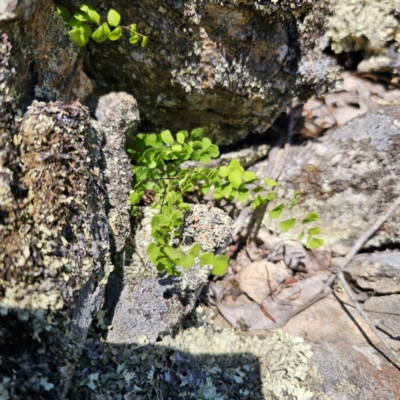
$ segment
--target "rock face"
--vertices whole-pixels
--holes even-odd
[[[95,93],[113,90],[123,90],[133,94],[138,101],[142,119],[156,129],[165,128],[176,130],[203,127],[206,134],[219,143],[232,143],[244,137],[250,132],[263,132],[268,128],[290,98],[320,88],[335,76],[333,68],[322,58],[317,44],[327,11],[324,1],[275,1],[262,3],[258,1],[238,2],[194,1],[170,1],[162,3],[152,0],[146,0],[139,3],[119,4],[117,9],[123,17],[122,23],[126,25],[137,21],[139,31],[149,35],[149,44],[144,48],[130,45],[126,38],[117,43],[89,43],[85,57],[85,69],[94,80],[96,88]],[[113,5],[112,1],[101,2],[106,10]],[[72,9],[76,1],[66,1],[67,7]],[[101,1],[92,1],[94,6],[99,5]]]
[[[66,389],[70,375],[75,365],[74,360],[79,354],[94,314],[98,311],[104,296],[105,286],[112,267],[109,251],[111,242],[121,244],[129,233],[129,209],[126,202],[116,202],[112,184],[120,184],[119,188],[128,198],[130,166],[124,149],[125,139],[123,129],[117,130],[111,129],[118,120],[105,115],[100,130],[97,123],[91,123],[88,110],[79,104],[65,105],[59,102],[49,103],[34,102],[24,116],[12,141],[2,132],[2,163],[0,207],[0,345],[1,353],[0,374],[3,378],[3,396],[14,398],[60,398]],[[138,113],[134,99],[127,95],[112,94],[99,101],[99,108],[111,105],[110,99],[119,99],[124,113],[125,130],[136,128]],[[123,232],[116,231],[112,222],[116,213],[127,223]],[[125,177],[120,173],[124,163],[125,153]],[[120,152],[120,164],[113,162]],[[114,105],[113,110],[117,113],[119,108]],[[119,176],[126,182],[117,182]]]
[[[355,63],[351,56],[356,52],[362,55],[362,61],[358,61],[357,70],[361,73],[379,73],[390,72],[398,74],[400,70],[400,59],[398,51],[400,47],[400,36],[398,30],[398,18],[400,11],[399,1],[395,0],[368,0],[364,1],[356,0],[329,0],[333,13],[328,18],[328,27],[326,36],[329,41],[329,45],[334,52],[345,57],[349,63]]]
[[[170,277],[166,276],[160,279],[153,264],[148,259],[146,249],[151,240],[151,220],[155,211],[147,208],[143,210],[143,218],[135,230],[134,238],[135,252],[132,256],[132,260],[127,263],[122,276],[112,276],[110,281],[108,297],[109,310],[115,303],[115,309],[111,321],[112,327],[107,336],[107,341],[114,344],[133,343],[154,343],[162,332],[171,332],[186,317],[193,311],[197,300],[195,292],[202,285],[206,283],[210,272],[210,268],[200,268],[198,261],[192,268],[182,271],[181,277]],[[204,252],[213,252],[230,240],[232,220],[221,210],[203,205],[193,205],[186,215],[184,224],[182,228],[182,251],[188,251],[192,243],[200,243]]]
[[[287,202],[298,189],[301,193],[301,200],[294,210],[297,215],[304,216],[311,212],[317,212],[320,217],[318,224],[322,229],[320,236],[325,240],[325,247],[341,255],[346,253],[365,229],[371,224],[400,193],[399,181],[400,167],[398,161],[398,155],[400,140],[399,108],[397,106],[356,118],[340,128],[327,132],[321,139],[298,146],[293,146],[290,153],[278,186],[276,190],[277,197],[276,204],[282,201]],[[399,243],[400,209],[382,227],[374,237],[366,245],[380,247]],[[267,218],[263,221],[267,227],[278,231],[277,224]],[[285,237],[295,238],[300,232],[290,232]]]

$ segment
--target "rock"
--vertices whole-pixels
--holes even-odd
[[[350,1],[344,0],[329,0],[333,13],[328,18],[328,28],[326,32],[327,44],[334,52],[345,57],[350,66],[355,61],[351,58],[355,53],[362,54],[363,58],[359,63],[357,69],[359,73],[380,73],[391,72],[395,74],[399,72],[400,60],[398,53],[400,46],[398,30],[398,15],[400,11],[398,0],[369,0],[365,1],[355,0]]]
[[[153,0],[141,1],[140,9],[130,4],[119,4],[117,10],[123,17],[123,24],[137,23],[138,30],[149,36],[149,42],[145,48],[130,45],[126,38],[116,43],[89,43],[85,55],[85,69],[91,76],[96,87],[94,94],[122,90],[132,93],[138,102],[142,118],[147,122],[147,129],[158,130],[167,128],[173,131],[202,127],[214,142],[228,144],[244,138],[249,132],[263,133],[284,109],[287,101],[295,95],[303,95],[322,88],[336,77],[335,69],[327,58],[322,56],[318,43],[327,10],[324,1],[319,0],[291,2],[285,1],[263,3],[253,0],[245,3],[233,1],[219,3],[212,1],[171,1],[161,4]],[[112,1],[106,1],[101,4],[106,9],[112,6]],[[73,9],[72,0],[65,2],[67,8]]]
[[[200,286],[208,281],[210,268],[200,268],[198,260],[189,270],[183,270],[180,277],[160,276],[157,272],[156,267],[148,259],[146,251],[148,244],[152,242],[151,233],[151,219],[156,211],[145,207],[143,211],[144,216],[135,230],[134,238],[135,252],[132,256],[132,260],[123,271],[123,283],[116,284],[110,289],[109,300],[110,308],[115,307],[111,321],[112,327],[107,336],[107,341],[113,343],[137,343],[143,341],[147,343],[154,343],[162,332],[170,332],[175,329],[180,322],[193,311],[197,299],[194,293]],[[225,245],[230,236],[232,221],[222,210],[202,205],[192,205],[186,216],[182,232],[182,250],[186,251],[195,243],[200,243],[204,252],[213,252]]]
[[[0,359],[0,375],[8,381],[2,394],[6,398],[63,398],[75,365],[74,359],[79,356],[89,327],[103,300],[108,277],[113,267],[110,258],[110,241],[121,243],[129,233],[129,213],[125,199],[120,205],[112,192],[108,177],[122,176],[125,181],[121,186],[121,192],[129,186],[130,167],[128,161],[113,162],[115,155],[124,153],[125,138],[123,132],[115,129],[116,120],[109,121],[103,120],[103,124],[91,123],[87,108],[78,103],[68,105],[57,102],[52,103],[34,102],[25,115],[13,140],[3,131],[1,138],[1,174],[4,184],[0,193]],[[108,212],[111,217],[116,211],[128,224],[124,232],[109,231]],[[137,106],[133,101],[126,110],[124,117],[132,113],[133,119],[125,118],[127,127],[134,129],[138,119]],[[100,106],[105,100],[112,109],[108,99],[100,99]]]
[[[317,223],[322,229],[319,235],[325,242],[324,248],[340,255],[345,255],[361,234],[391,203],[400,193],[399,181],[400,167],[398,161],[398,148],[400,141],[399,106],[387,108],[380,112],[373,112],[357,118],[334,130],[328,132],[318,140],[298,146],[292,146],[285,166],[276,189],[276,200],[271,204],[271,208],[283,202],[289,204],[296,190],[301,192],[300,201],[293,210],[300,218],[311,212],[319,213],[320,219]],[[400,242],[400,210],[397,211],[368,242],[367,246],[379,247]],[[263,222],[266,228],[280,233],[277,223],[281,220],[269,220],[267,215]],[[300,232],[300,227],[280,236],[295,239]],[[259,174],[265,169],[265,164],[260,166]],[[281,219],[290,218],[283,212]]]
[[[352,282],[356,284],[358,288],[364,291],[373,291],[374,294],[379,295],[385,295],[398,293],[400,285],[400,252],[392,252],[388,251],[369,254],[361,254],[355,257],[354,259],[345,270]]]

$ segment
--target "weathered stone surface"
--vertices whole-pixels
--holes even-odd
[[[162,4],[154,0],[146,0],[139,3],[119,3],[117,9],[123,17],[122,24],[137,22],[139,31],[149,35],[149,42],[146,48],[130,45],[126,38],[117,43],[89,43],[85,57],[85,68],[94,80],[97,94],[113,90],[123,90],[133,94],[138,102],[142,118],[154,129],[167,128],[176,131],[200,126],[205,128],[205,133],[220,143],[232,143],[244,137],[250,132],[262,132],[271,125],[275,117],[283,110],[285,103],[295,95],[317,90],[333,79],[335,73],[328,59],[322,56],[317,44],[327,11],[325,2],[320,0],[291,2],[286,0],[269,2],[249,1],[169,1]],[[114,5],[110,0],[101,3],[105,10]],[[77,2],[70,0],[66,2],[71,9]],[[98,6],[101,1],[92,1],[93,5]]]
[[[400,293],[400,252],[392,252],[388,251],[369,254],[361,254],[355,257],[355,258],[345,270],[352,281],[354,281],[361,290],[372,291],[376,294],[381,295]]]
[[[83,102],[92,90],[92,85],[90,80],[82,70],[82,58],[80,54],[81,50],[70,41],[67,27],[57,14],[53,0],[22,0],[18,1],[6,1],[5,10],[0,11],[0,35],[6,35],[13,51],[10,57],[10,67],[13,71],[14,81],[6,84],[9,95],[13,94],[15,104],[14,113],[23,113],[33,100],[49,101],[60,100],[67,102],[78,100]]]
[[[130,233],[130,213],[131,205],[129,201],[129,194],[131,190],[131,164],[125,149],[126,140],[129,135],[135,132],[139,122],[139,114],[136,100],[129,94],[122,92],[110,93],[99,98],[95,113],[97,121],[92,120],[92,124],[102,135],[103,141],[103,145],[102,149],[106,160],[106,168],[105,172],[107,199],[107,208],[108,220],[111,232],[111,253],[119,252],[124,248],[126,238]]]
[[[125,131],[135,129],[138,121],[137,106],[132,97],[125,94],[111,94],[100,99],[99,108],[106,102],[109,112],[98,122],[91,122],[87,108],[78,104],[66,105],[59,102],[49,103],[34,102],[24,116],[17,132],[11,140],[6,131],[1,134],[1,167],[3,183],[0,194],[0,360],[0,375],[8,381],[4,388],[11,398],[60,398],[65,390],[84,341],[93,316],[99,309],[104,297],[105,285],[112,268],[109,251],[111,242],[121,247],[129,233],[129,211],[127,200],[130,187],[130,164],[124,151]],[[115,214],[126,225],[122,231],[115,229]],[[124,197],[122,202],[115,194],[115,185],[119,185]]]
[[[386,72],[399,73],[400,61],[399,53],[400,43],[400,35],[398,29],[398,18],[400,11],[399,0],[329,0],[333,13],[328,18],[328,28],[326,33],[327,43],[334,52],[340,54],[346,58],[350,65],[354,62],[351,55],[356,52],[361,53],[363,59],[358,62],[357,71],[363,73],[379,73]]]
[[[87,109],[80,105],[47,104],[35,102],[25,115],[12,143],[5,141],[16,157],[6,160],[5,165],[12,173],[12,180],[9,185],[10,190],[1,194],[0,252],[1,360],[1,375],[9,379],[7,386],[10,397],[55,398],[61,395],[73,366],[73,360],[84,340],[94,312],[99,308],[104,290],[104,279],[109,274],[111,267],[108,256],[108,226],[104,206],[104,195],[101,188],[102,178],[99,166],[101,157],[99,137],[90,129]]]
[[[383,356],[381,352],[386,353],[385,349],[354,308],[350,306],[351,302],[347,295],[343,293],[336,293],[336,296],[332,295],[319,301],[292,318],[282,330],[287,333],[307,338],[313,352],[310,368],[318,372],[318,379],[309,379],[310,390],[314,392],[322,391],[330,399],[336,400],[349,399],[359,400],[380,399],[389,400],[399,397],[400,392],[399,373],[398,369]],[[369,316],[382,328],[388,333],[387,338],[395,351],[399,349],[398,335],[382,324],[383,320],[390,326],[396,317],[392,315],[382,314],[382,311],[388,312],[387,308],[375,313],[369,312]],[[377,308],[364,304],[365,309],[377,310]],[[343,305],[338,301],[337,297],[344,301]],[[381,301],[379,296],[374,299]]]
[[[288,203],[298,189],[301,193],[301,200],[294,210],[297,216],[304,216],[311,212],[317,212],[320,217],[318,224],[322,229],[320,236],[325,240],[325,248],[333,251],[341,255],[345,254],[364,231],[400,193],[399,175],[400,167],[398,159],[400,140],[399,107],[395,106],[359,117],[336,130],[330,131],[318,140],[301,145],[292,146],[287,163],[279,180],[280,184],[275,191],[277,198],[273,204],[278,204],[282,201]],[[393,215],[366,245],[379,247],[400,242],[400,209]],[[266,227],[279,232],[278,224],[266,218],[264,222]],[[301,232],[294,230],[281,236],[294,239]]]
[[[198,262],[190,269],[182,271],[182,275],[178,277],[167,276],[160,278],[155,267],[148,259],[146,249],[151,240],[151,220],[155,210],[143,209],[144,217],[135,231],[134,239],[135,247],[135,252],[132,256],[133,260],[125,267],[122,292],[121,285],[114,284],[115,292],[108,295],[109,303],[117,302],[112,320],[112,327],[107,336],[107,341],[113,343],[137,343],[141,341],[154,343],[161,332],[170,332],[194,309],[196,301],[195,291],[208,280],[210,268],[200,268]],[[222,210],[201,205],[193,205],[184,218],[181,243],[183,251],[187,251],[193,243],[200,243],[204,252],[213,252],[224,245],[230,238],[232,221]],[[114,301],[116,296],[119,301]]]

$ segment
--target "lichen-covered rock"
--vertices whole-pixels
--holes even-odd
[[[47,104],[35,102],[25,115],[12,143],[5,141],[13,150],[15,157],[7,160],[4,165],[12,171],[12,179],[9,183],[9,190],[1,193],[0,249],[0,296],[1,324],[0,346],[2,354],[0,368],[3,379],[8,379],[7,388],[12,398],[57,398],[62,392],[73,366],[73,360],[84,340],[92,315],[100,305],[106,279],[111,269],[108,253],[108,225],[103,204],[105,199],[101,188],[100,153],[101,142],[89,125],[88,110],[80,105]]]
[[[119,92],[99,99],[99,111],[107,104],[107,113],[96,122],[90,121],[88,109],[78,103],[68,105],[58,102],[50,103],[34,102],[25,114],[15,135],[2,132],[0,143],[1,178],[3,182],[0,193],[0,378],[4,398],[49,399],[62,398],[94,315],[98,311],[103,300],[108,277],[113,268],[110,258],[110,241],[115,249],[121,248],[130,231],[127,201],[130,183],[130,164],[124,149],[126,132],[136,128],[138,120],[137,107],[133,97]],[[121,223],[127,225],[121,230],[114,222],[116,213]],[[115,193],[115,184],[121,185],[122,200]]]
[[[129,194],[131,190],[131,164],[125,149],[126,140],[129,135],[135,132],[139,121],[139,114],[136,100],[129,94],[122,92],[110,93],[99,98],[97,106],[95,110],[96,121],[92,121],[92,125],[102,134],[103,145],[102,148],[106,162],[105,177],[106,181],[107,203],[107,210],[108,220],[111,231],[111,253],[120,252],[123,248],[125,244],[125,240],[130,233],[130,213],[131,205],[129,201]]]
[[[326,34],[330,41],[330,46],[335,53],[346,53],[361,52],[363,59],[358,66],[359,72],[390,72],[399,73],[400,59],[398,52],[400,48],[400,35],[398,27],[398,18],[400,14],[400,5],[398,0],[330,0],[333,11],[332,15],[328,17],[328,28]]]
[[[329,400],[323,394],[322,389],[310,391],[310,382],[323,381],[310,363],[312,356],[312,347],[297,336],[285,334],[279,331],[256,336],[245,336],[231,329],[222,329],[214,327],[203,312],[198,312],[197,324],[185,330],[181,330],[175,335],[164,335],[152,346],[141,341],[121,346],[92,340],[87,343],[85,349],[86,356],[82,361],[80,371],[76,370],[70,398],[77,398],[84,393],[88,393],[88,399],[105,400],[114,396],[119,399],[148,400],[159,398],[167,400],[181,399],[224,400],[240,399],[262,400],[287,399],[288,394],[298,399],[312,399],[314,394],[320,400]]]
[[[319,213],[320,219],[317,223],[322,229],[320,235],[325,241],[325,248],[340,254],[346,254],[358,238],[382,213],[400,193],[398,153],[400,140],[399,106],[393,106],[380,111],[363,115],[332,131],[315,141],[309,141],[305,145],[292,147],[275,192],[277,197],[271,206],[290,202],[296,190],[301,192],[300,202],[293,210],[296,216],[304,217],[311,212]],[[399,244],[400,239],[400,212],[399,208],[366,245],[377,247]],[[266,217],[263,222],[267,228],[280,232],[276,222]],[[295,239],[300,232],[300,227],[281,235],[283,237]],[[282,218],[290,217],[284,211]]]
[[[318,43],[327,12],[326,2],[319,0],[293,2],[286,0],[261,2],[257,0],[243,2],[231,1],[169,1],[162,4],[154,0],[146,0],[139,3],[119,4],[115,7],[122,16],[122,24],[137,23],[138,31],[150,36],[146,48],[130,45],[126,38],[116,43],[89,43],[86,55],[85,68],[94,79],[97,93],[122,89],[133,94],[138,102],[142,118],[154,129],[167,128],[173,130],[188,129],[199,126],[218,143],[232,143],[244,137],[250,132],[263,132],[269,127],[293,96],[317,90],[331,81],[335,75],[334,69],[327,58],[322,56]],[[104,1],[101,5],[106,9],[115,5],[112,1]],[[78,2],[69,0],[70,8]]]
[[[92,91],[92,85],[90,80],[82,70],[82,58],[80,54],[81,50],[69,40],[68,29],[58,15],[53,0],[32,0],[10,1],[1,2],[0,11],[0,36],[5,33],[13,48],[11,60],[14,69],[15,81],[6,85],[11,93],[14,86],[17,90],[19,101],[14,109],[14,113],[21,109],[25,111],[27,106],[35,99],[45,101],[61,100],[67,102],[77,100],[84,101]]]
[[[113,304],[115,308],[111,322],[112,327],[107,336],[108,341],[114,343],[130,343],[143,341],[154,343],[162,332],[171,331],[193,310],[196,302],[195,291],[208,280],[210,268],[199,268],[199,261],[191,268],[183,271],[180,277],[159,276],[155,266],[148,259],[146,248],[153,240],[151,236],[151,220],[156,210],[145,208],[139,226],[136,227],[134,236],[135,252],[124,270],[123,286],[115,284],[110,290],[115,290],[108,297],[109,304]],[[193,205],[184,218],[181,243],[183,251],[187,251],[195,243],[201,244],[203,252],[213,252],[230,240],[232,220],[222,210],[202,205]]]

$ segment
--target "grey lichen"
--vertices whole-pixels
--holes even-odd
[[[153,346],[149,345],[141,337],[136,343],[119,346],[100,342],[92,338],[86,345],[85,355],[75,376],[71,398],[85,392],[89,395],[88,399],[135,399],[148,400],[158,398],[169,399],[218,399],[222,400],[241,399],[257,400],[268,399],[290,399],[305,400],[315,398],[328,399],[321,393],[316,393],[310,390],[308,380],[316,379],[319,375],[309,363],[313,353],[310,345],[305,343],[301,338],[286,334],[279,331],[256,336],[241,335],[230,329],[219,329],[210,324],[202,309],[198,309],[196,323],[189,328],[178,332],[174,335],[165,335]]]
[[[360,63],[357,68],[359,72],[388,72],[399,73],[399,61],[398,52],[400,48],[400,31],[398,25],[398,18],[400,14],[399,2],[396,0],[338,0],[340,1],[332,0],[330,2],[334,13],[328,18],[328,27],[326,35],[330,42],[329,45],[335,53],[342,53],[361,52],[363,59]]]
[[[11,173],[0,195],[1,222],[0,227],[0,347],[6,356],[0,358],[0,375],[9,379],[7,389],[11,398],[32,396],[38,399],[59,397],[65,389],[69,374],[73,369],[73,359],[78,355],[93,314],[99,308],[107,278],[112,268],[109,257],[108,225],[105,212],[102,186],[100,139],[91,128],[87,109],[79,104],[71,105],[34,102],[22,119],[20,126],[12,141],[3,132],[1,144],[9,147],[8,157],[1,160]]]

